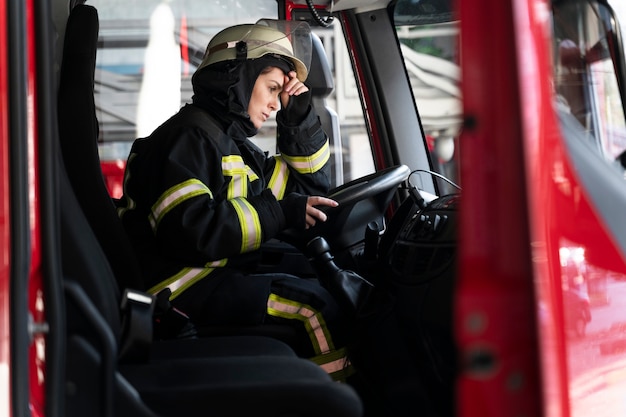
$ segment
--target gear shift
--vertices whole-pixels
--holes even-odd
[[[316,237],[307,244],[307,252],[311,263],[316,271],[321,285],[331,293],[342,307],[352,315],[358,315],[366,303],[368,298],[374,287],[371,283],[353,271],[341,269],[335,264],[334,259],[330,252],[330,248],[326,240],[321,237]]]

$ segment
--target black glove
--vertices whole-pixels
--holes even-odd
[[[289,126],[297,126],[303,121],[308,114],[311,106],[311,90],[297,95],[290,96],[287,106],[282,110],[284,123]]]
[[[303,230],[306,228],[306,209],[308,196],[296,193],[290,193],[278,202],[283,212],[287,224],[287,228],[293,228]]]

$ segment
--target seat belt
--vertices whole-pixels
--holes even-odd
[[[172,291],[167,288],[155,295],[131,289],[125,289],[121,302],[122,326],[122,333],[119,357],[120,362],[146,362],[149,357],[151,343],[156,340],[191,338],[197,337],[197,330],[187,315],[172,306],[169,300]]]
[[[153,338],[153,318],[156,302],[156,297],[150,294],[131,289],[125,289],[123,295],[121,302],[122,326],[122,335],[119,356],[120,362],[144,362],[148,360],[150,348]]]

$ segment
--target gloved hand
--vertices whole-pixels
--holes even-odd
[[[295,95],[290,96],[286,107],[282,111],[284,122],[289,126],[297,126],[303,121],[308,114],[311,106],[311,92],[309,89],[308,91]]]
[[[308,196],[297,193],[290,193],[278,202],[283,212],[288,228],[294,228],[300,230],[304,230],[306,227],[306,211]]]

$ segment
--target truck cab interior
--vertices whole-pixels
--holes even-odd
[[[155,340],[151,329],[154,301],[136,301],[147,295],[134,290],[142,287],[132,254],[112,202],[115,198],[102,149],[113,145],[106,141],[119,130],[112,118],[122,112],[108,112],[111,106],[125,107],[128,103],[107,101],[107,97],[124,97],[119,91],[111,93],[119,79],[105,77],[112,72],[105,59],[112,48],[130,48],[126,43],[142,41],[125,38],[114,22],[101,20],[115,8],[74,1],[70,6],[62,38],[56,94],[58,127],[55,168],[60,199],[60,267],[65,337],[55,339],[63,355],[48,356],[47,372],[53,382],[55,376],[66,382],[58,394],[62,394],[64,416],[100,412],[104,415],[173,415],[205,413],[212,415],[360,415],[411,414],[419,409],[424,413],[450,403],[452,362],[449,289],[439,293],[443,316],[428,311],[426,302],[423,315],[434,321],[432,339],[443,338],[443,347],[430,347],[446,368],[439,389],[447,392],[430,405],[429,384],[423,375],[439,373],[433,363],[417,361],[422,336],[413,335],[410,329],[428,330],[412,318],[409,309],[381,315],[373,302],[364,307],[362,323],[379,320],[378,325],[362,327],[362,358],[363,363],[382,360],[381,355],[402,358],[391,366],[374,363],[352,384],[335,384],[309,361],[296,357],[289,333],[283,329],[197,328],[192,339]],[[391,255],[395,256],[393,266],[408,290],[415,286],[411,278],[422,274],[412,266],[417,250],[414,236],[421,235],[425,241],[440,235],[443,248],[434,250],[438,269],[425,282],[444,275],[449,288],[452,276],[455,196],[438,206],[433,205],[407,228],[406,221],[436,195],[434,176],[427,180],[426,200],[408,180],[412,172],[405,163],[384,162],[375,172],[347,181],[349,146],[344,145],[337,114],[327,101],[335,86],[329,60],[320,37],[313,34],[313,57],[309,82],[317,111],[329,135],[332,151],[334,188],[330,195],[340,203],[339,208],[328,211],[329,221],[303,234],[289,229],[259,251],[259,269],[265,271],[290,269],[303,279],[338,280],[349,272],[359,279],[377,280],[376,291],[389,297],[393,285],[375,276],[386,272]],[[314,24],[322,18],[304,5],[298,13]],[[202,49],[190,49],[188,65],[197,66]],[[401,241],[387,233],[387,242],[380,242],[386,228],[404,236]],[[394,207],[406,213],[394,223],[389,214]],[[330,261],[316,262],[316,255],[332,252]],[[321,237],[323,245],[312,249],[310,242]],[[128,145],[135,137],[131,132],[119,146]],[[105,36],[112,32],[118,38],[109,45]],[[402,302],[406,304],[414,297],[424,297],[419,290]],[[187,31],[200,31],[190,18]],[[417,391],[425,403],[412,401]],[[144,83],[150,65],[143,63]],[[424,148],[417,157],[429,161]],[[415,128],[419,129],[419,119],[414,115]],[[397,153],[391,146],[386,152]]]
[[[506,253],[484,268],[501,268],[506,259],[524,267],[502,276],[523,279],[512,284],[514,300],[524,295],[538,302],[514,309],[532,336],[513,339],[540,348],[539,333],[543,330],[538,298],[544,288],[527,278],[533,274],[529,231],[538,207],[528,188],[535,176],[533,161],[498,156],[534,152],[511,140],[465,145],[480,133],[485,137],[531,134],[528,125],[494,123],[494,132],[486,132],[489,119],[477,109],[497,83],[502,88],[493,100],[509,100],[512,87],[523,105],[522,84],[506,85],[506,79],[523,75],[505,73],[487,88],[485,82],[462,86],[461,79],[483,81],[476,70],[486,49],[469,31],[476,11],[451,0],[262,0],[253,2],[184,0],[32,0],[8,5],[8,39],[24,39],[25,26],[33,28],[34,53],[16,40],[10,58],[22,66],[8,74],[15,91],[10,107],[22,109],[13,118],[12,216],[15,238],[13,260],[15,279],[14,329],[29,328],[12,337],[12,403],[16,416],[30,415],[32,409],[45,416],[290,416],[383,417],[460,415],[461,389],[507,369],[510,351],[493,352],[468,318],[493,314],[509,297],[493,302],[496,291],[478,294],[484,265],[471,256],[498,245],[484,236],[506,236]],[[272,327],[191,326],[183,320],[174,334],[155,327],[155,313],[173,313],[153,295],[146,294],[137,263],[113,203],[122,193],[124,168],[132,142],[156,127],[192,98],[191,79],[212,36],[227,25],[253,22],[261,18],[306,21],[312,29],[312,59],[308,86],[331,146],[331,196],[340,206],[326,210],[328,221],[305,231],[286,230],[258,250],[258,272],[287,271],[304,279],[320,281],[355,317],[353,360],[358,373],[346,383],[336,383],[315,364],[299,356],[297,343],[288,328]],[[598,0],[552,1],[550,8],[553,91],[549,92],[552,135],[568,150],[563,178],[577,177],[589,194],[582,200],[563,191],[541,214],[565,232],[545,250],[551,257],[567,242],[579,243],[592,234],[596,245],[587,247],[587,260],[607,270],[620,271],[626,251],[626,225],[623,221],[626,81],[621,33],[608,3]],[[29,280],[31,260],[29,181],[36,178],[40,284]],[[276,123],[271,119],[254,140],[266,152],[276,152]],[[21,139],[29,128],[28,110],[36,110],[36,149]],[[523,374],[531,383],[514,393],[527,393],[542,376],[534,364]],[[480,314],[462,316],[475,300],[488,301]],[[23,163],[35,152],[38,167],[30,173]],[[503,212],[525,215],[522,223],[506,218]],[[561,277],[561,266],[551,262],[551,275]],[[585,325],[591,320],[589,303],[583,304]],[[29,86],[26,68],[34,73],[35,84]],[[576,222],[581,216],[594,218],[590,223]],[[463,30],[461,17],[473,19]]]

